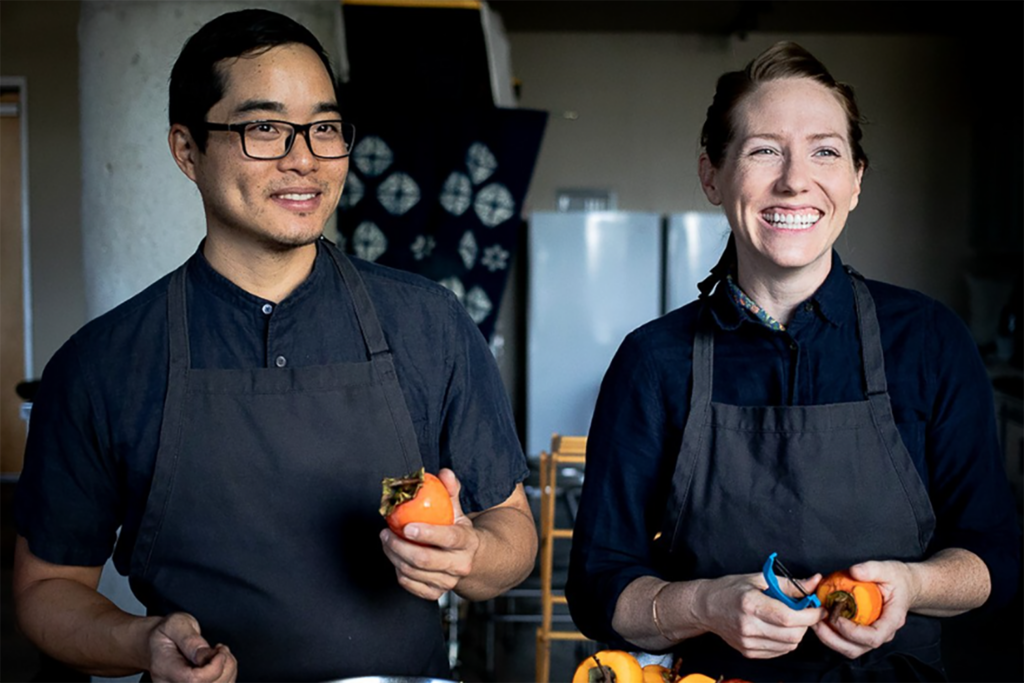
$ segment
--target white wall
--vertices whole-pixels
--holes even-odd
[[[529,210],[554,210],[558,188],[604,188],[616,191],[620,210],[667,212],[710,210],[696,176],[700,130],[719,75],[739,68],[776,40],[795,39],[825,63],[836,78],[854,85],[861,109],[869,121],[863,142],[871,163],[860,202],[837,246],[843,258],[866,275],[924,291],[963,313],[967,302],[963,272],[969,253],[970,119],[965,102],[967,88],[960,64],[965,46],[950,38],[893,35],[879,36],[751,33],[745,40],[684,34],[590,33],[511,33],[513,71],[522,84],[520,106],[550,110],[551,116],[527,203]]]

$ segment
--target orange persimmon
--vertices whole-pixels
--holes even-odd
[[[676,683],[718,683],[716,680],[706,675],[698,673],[691,673],[677,680]]]
[[[655,664],[649,664],[642,667],[643,683],[674,683],[676,680],[676,676],[671,669],[661,665]]]
[[[638,661],[629,653],[621,650],[603,650],[586,658],[577,668],[572,679],[572,683],[644,683],[644,673]]]
[[[406,524],[415,522],[442,525],[452,524],[454,520],[454,510],[448,491],[438,477],[421,468],[405,477],[383,479],[380,512],[393,532],[402,536]]]
[[[880,617],[883,604],[883,597],[879,586],[872,582],[855,580],[845,569],[832,573],[820,582],[815,592],[823,607],[833,615],[837,614],[861,625],[870,625]]]

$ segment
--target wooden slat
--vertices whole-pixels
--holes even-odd
[[[572,528],[555,528],[555,500],[558,490],[557,482],[559,465],[570,464],[581,466],[585,464],[587,436],[564,436],[554,433],[551,444],[551,452],[542,452],[540,459],[540,568],[542,613],[541,625],[537,630],[536,663],[536,680],[540,683],[548,683],[550,676],[550,642],[555,641],[584,641],[589,639],[578,631],[552,631],[553,606],[567,604],[564,594],[555,595],[552,584],[554,541],[572,539]]]

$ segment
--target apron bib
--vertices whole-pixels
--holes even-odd
[[[668,569],[666,579],[683,580],[759,572],[767,556],[774,551],[796,577],[823,574],[867,560],[922,560],[936,522],[927,492],[896,427],[887,390],[880,334],[873,300],[860,276],[851,270],[864,372],[865,401],[827,405],[751,407],[712,403],[714,333],[707,309],[702,313],[693,351],[693,385],[689,414],[675,468],[659,548]],[[939,626],[937,620],[908,613],[907,622],[892,642],[852,662],[822,645],[810,631],[796,651],[774,660],[747,660],[712,633],[684,642],[677,649],[684,662],[683,669],[756,681],[853,680],[942,679],[939,655]],[[923,666],[924,674],[899,673],[906,667]]]
[[[351,294],[369,361],[310,367],[200,370],[190,368],[185,265],[172,276],[168,302],[170,347],[169,381],[153,482],[132,560],[130,577],[133,590],[152,616],[183,610],[195,616],[209,643],[225,642],[238,660],[239,680],[320,681],[368,674],[450,677],[437,603],[413,596],[397,585],[394,569],[383,553],[378,535],[384,523],[378,512],[382,477],[406,474],[422,465],[412,422],[397,379],[391,353],[360,276],[346,257],[322,242]]]

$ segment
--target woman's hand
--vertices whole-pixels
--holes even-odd
[[[727,576],[706,582],[704,589],[694,604],[696,618],[706,630],[715,633],[745,657],[753,659],[766,659],[781,656],[796,649],[805,635],[808,628],[813,628],[826,616],[824,610],[817,608],[794,610],[783,603],[762,593],[767,586],[761,574]],[[813,592],[822,577],[819,573],[800,583],[809,592]],[[780,585],[786,594],[796,598],[802,597],[798,590],[784,580]]]
[[[909,563],[894,561],[868,561],[850,567],[849,572],[855,580],[876,582],[884,598],[881,615],[872,625],[862,626],[844,618],[830,616],[814,627],[815,634],[823,644],[849,658],[856,658],[892,640],[897,632],[905,623],[908,612],[940,617],[953,616],[982,605],[988,597],[991,589],[990,575],[985,564],[975,553],[959,548],[947,548],[921,562]]]
[[[874,582],[879,585],[883,598],[883,605],[880,617],[872,625],[862,626],[838,615],[829,615],[814,627],[814,632],[823,644],[851,659],[858,657],[892,640],[897,632],[905,623],[907,614],[914,602],[918,589],[911,567],[903,562],[890,561],[871,561],[851,566],[849,573],[856,580]]]
[[[640,577],[629,584],[620,596],[611,625],[622,638],[646,650],[661,651],[682,641],[710,632],[715,633],[745,657],[759,659],[778,657],[795,649],[803,639],[808,629],[826,617],[825,611],[819,608],[794,610],[763,592],[767,587],[764,577],[758,573],[667,583],[652,576]],[[800,583],[811,593],[821,580],[821,574],[817,574]],[[786,594],[794,598],[803,597],[795,587],[784,581],[781,587]],[[653,619],[653,601],[656,595],[660,629]]]

